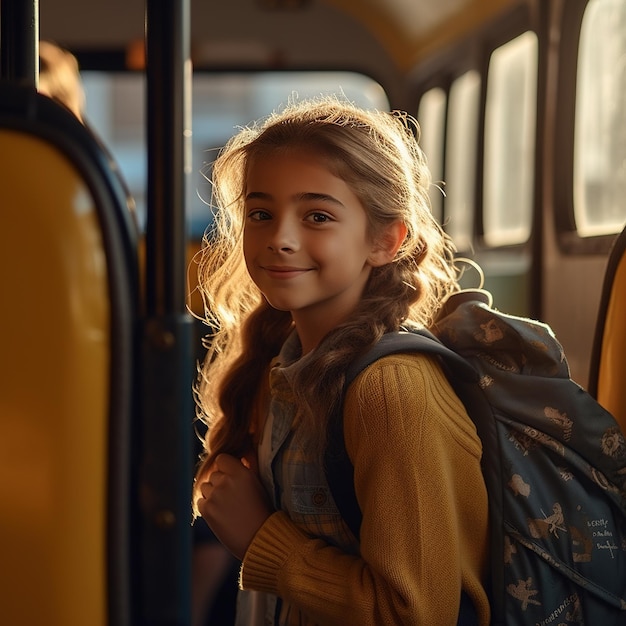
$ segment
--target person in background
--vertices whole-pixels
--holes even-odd
[[[209,327],[216,329],[196,387],[199,410],[208,427],[204,452],[194,486],[194,513],[202,517],[241,564],[236,626],[457,625],[457,620],[487,626],[491,615],[483,581],[487,568],[488,530],[487,494],[480,466],[482,447],[474,426],[435,357],[416,353],[384,356],[359,375],[348,389],[342,411],[346,449],[354,469],[355,492],[363,515],[359,538],[353,535],[333,499],[324,467],[329,428],[350,363],[387,333],[407,324],[428,328],[448,296],[459,290],[453,243],[432,217],[428,200],[430,175],[416,138],[417,122],[404,112],[368,112],[335,97],[291,103],[261,123],[242,129],[223,149],[213,166],[215,224],[200,261],[199,275]]]
[[[67,50],[51,42],[43,40],[39,42],[39,58],[40,62],[39,75],[39,92],[55,100],[65,106],[83,123],[86,98],[79,70],[79,65],[75,56]]]

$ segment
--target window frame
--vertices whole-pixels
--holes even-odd
[[[503,14],[496,17],[479,29],[468,34],[465,40],[447,48],[437,55],[420,64],[412,75],[411,100],[415,102],[416,111],[423,94],[434,87],[441,87],[446,93],[446,102],[448,103],[452,82],[470,70],[476,70],[480,78],[480,95],[478,109],[474,195],[474,214],[472,218],[472,251],[522,250],[532,246],[542,227],[538,208],[541,185],[542,157],[541,126],[543,118],[544,76],[545,36],[541,30],[541,18],[533,12],[528,4],[521,4]],[[535,133],[534,181],[532,187],[531,228],[530,239],[521,243],[498,245],[489,245],[484,239],[484,166],[485,144],[485,120],[488,70],[491,53],[501,46],[527,31],[536,33],[538,41],[537,106]],[[447,113],[443,140],[444,182],[446,178]],[[442,218],[445,223],[447,215],[445,199],[444,198]]]

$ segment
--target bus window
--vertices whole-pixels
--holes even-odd
[[[615,233],[622,229],[626,221],[626,123],[626,5],[623,0],[590,0],[584,13],[579,47],[574,148],[574,213],[578,234],[582,237]]]
[[[111,73],[99,71],[81,71],[86,96],[85,121],[103,141],[114,157],[128,186],[137,208],[137,215],[143,228],[145,222],[146,184],[147,177],[145,106],[145,74],[128,72]]]
[[[467,251],[471,250],[473,231],[473,219],[475,212],[475,188],[478,112],[480,93],[480,76],[478,71],[471,70],[454,80],[450,88],[446,148],[446,195],[444,203],[445,215],[445,228],[453,239],[459,251]]]
[[[433,215],[438,221],[442,221],[443,209],[443,197],[444,191],[443,184],[443,156],[446,108],[446,94],[442,88],[432,88],[424,93],[420,100],[417,117],[420,127],[419,143],[426,156],[432,177],[430,193],[430,200]]]
[[[535,145],[538,43],[535,33],[528,31],[498,48],[491,55],[488,72],[485,129],[483,221],[485,243],[491,247],[524,243],[529,237],[531,229],[534,179],[533,174]]]
[[[237,127],[266,116],[291,98],[304,98],[328,94],[343,96],[365,108],[389,109],[389,102],[381,85],[362,74],[346,72],[273,72],[219,74],[195,72],[192,86],[192,142],[191,173],[188,179],[187,200],[188,220],[192,237],[200,237],[211,220],[210,203],[210,184],[207,179],[210,166],[218,151],[235,132]],[[145,187],[147,167],[145,141],[145,94],[144,75],[140,73],[109,73],[98,71],[83,71],[82,75],[86,94],[86,120],[112,152],[136,202],[140,226],[145,227]]]

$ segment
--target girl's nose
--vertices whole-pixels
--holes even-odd
[[[268,244],[268,248],[275,252],[281,251],[286,252],[295,252],[299,247],[299,238],[297,232],[297,226],[292,220],[286,219],[277,219]]]

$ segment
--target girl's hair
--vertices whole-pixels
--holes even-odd
[[[216,331],[209,337],[207,354],[196,387],[198,415],[209,427],[205,443],[205,455],[196,477],[201,478],[216,455],[223,452],[241,457],[252,449],[253,414],[258,404],[258,391],[266,377],[271,359],[276,356],[292,328],[291,314],[271,308],[247,274],[242,249],[246,173],[251,162],[274,151],[301,149],[318,155],[332,174],[342,179],[358,197],[367,214],[369,233],[374,238],[398,219],[407,226],[407,234],[392,264],[373,268],[362,299],[353,316],[329,333],[311,355],[310,366],[302,370],[296,381],[295,392],[305,438],[320,454],[324,447],[327,424],[344,381],[344,370],[353,359],[387,332],[397,330],[406,323],[429,327],[443,301],[458,287],[453,245],[431,214],[428,196],[431,177],[417,140],[418,124],[411,116],[400,112],[367,111],[335,98],[322,98],[291,103],[262,122],[243,129],[225,145],[212,167],[214,222],[205,240],[199,264],[199,281],[208,325]]]

